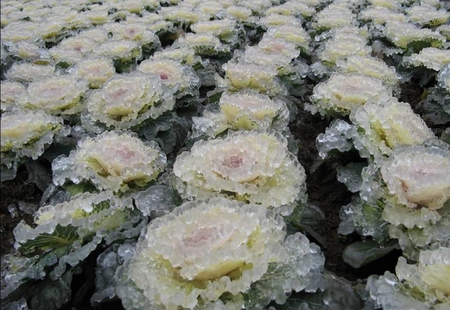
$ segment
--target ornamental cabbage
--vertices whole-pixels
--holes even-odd
[[[380,155],[389,155],[397,146],[416,145],[421,144],[428,139],[435,138],[434,134],[419,115],[415,114],[409,104],[404,102],[399,102],[395,97],[391,97],[388,101],[380,102],[370,102],[351,112],[350,119],[360,130],[357,139],[367,151],[377,159],[380,159]]]
[[[70,157],[61,156],[52,162],[53,178],[53,182],[57,185],[62,185],[68,179],[77,184],[83,181],[91,181],[98,189],[126,192],[132,185],[142,187],[146,185],[151,181],[157,178],[160,173],[165,169],[166,161],[166,156],[160,150],[155,142],[144,142],[137,137],[129,133],[112,132],[103,132],[94,138],[86,137],[79,142],[76,150],[71,152]]]
[[[419,146],[412,146],[396,150],[390,157],[381,167],[381,174],[391,194],[395,196],[399,203],[411,208],[416,208],[425,207],[431,210],[441,209],[450,198],[450,150],[447,146],[442,148]]]
[[[177,189],[182,196],[189,199],[216,196],[227,196],[238,200],[262,205],[263,207],[280,208],[281,212],[289,214],[293,209],[293,204],[300,198],[304,198],[306,192],[305,183],[306,175],[304,169],[293,154],[288,151],[286,139],[277,132],[269,131],[257,131],[235,132],[222,139],[217,139],[206,141],[199,141],[194,144],[190,152],[184,152],[178,156],[174,164],[174,173],[178,178],[176,184]]]
[[[241,130],[251,130],[261,128],[272,128],[281,131],[285,130],[289,121],[289,111],[285,102],[278,100],[273,100],[266,96],[251,90],[244,90],[233,94],[223,93],[219,102],[220,111],[215,111],[205,110],[202,117],[193,117],[195,133],[199,135],[204,134],[214,137],[228,129]]]
[[[240,309],[244,306],[261,309],[273,299],[283,304],[292,290],[299,291],[303,290],[314,291],[321,285],[320,274],[324,259],[317,246],[311,243],[300,233],[286,237],[284,219],[272,211],[252,204],[244,204],[222,198],[213,198],[208,200],[203,200],[185,203],[169,214],[154,220],[142,234],[139,240],[133,257],[115,272],[119,283],[116,291],[126,309],[179,309],[180,307],[192,309]]]
[[[67,135],[68,133],[61,118],[50,115],[40,110],[30,111],[15,110],[17,111],[3,113],[1,116],[1,157],[2,165],[15,169],[19,160],[23,157],[30,157],[35,160],[43,153],[46,147],[52,143],[56,135]]]
[[[450,305],[450,285],[449,281],[450,275],[450,248],[441,247],[437,249],[424,251],[420,253],[418,264],[408,264],[405,258],[400,257],[395,270],[396,276],[388,271],[382,277],[370,276],[365,290],[370,291],[370,296],[375,302],[377,306],[381,306],[387,310],[413,309],[422,310],[432,309],[441,310],[447,309]]]
[[[146,74],[139,72],[135,72],[130,74],[123,74],[114,76],[105,82],[101,89],[93,91],[91,95],[86,102],[88,113],[87,117],[92,121],[102,123],[109,127],[120,129],[127,129],[141,123],[146,119],[151,118],[155,119],[165,112],[172,109],[175,103],[172,92],[163,85],[159,76],[152,74]]]
[[[355,73],[349,74],[335,73],[325,82],[320,83],[315,86],[311,98],[313,104],[305,107],[313,113],[319,112],[322,116],[328,113],[336,113],[344,115],[348,115],[352,111],[370,101],[385,100],[391,96],[391,90],[383,85],[382,81],[378,79]]]

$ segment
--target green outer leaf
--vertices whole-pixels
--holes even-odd
[[[44,251],[50,249],[55,249],[70,245],[76,240],[80,238],[77,233],[77,227],[69,226],[64,227],[58,224],[52,234],[43,234],[38,236],[34,239],[21,243],[20,251],[27,255],[29,255],[39,250]]]
[[[386,245],[382,247],[378,242],[371,240],[366,241],[358,241],[353,243],[346,247],[343,253],[343,260],[348,264],[355,268],[359,268],[386,255],[395,249],[399,249],[397,240],[393,240]]]

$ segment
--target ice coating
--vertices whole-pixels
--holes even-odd
[[[100,88],[105,82],[107,80],[116,74],[116,71],[112,60],[105,58],[87,58],[87,59],[80,61],[73,70],[73,74],[79,77],[88,81],[90,88],[95,89]]]
[[[67,130],[64,129],[62,119],[48,114],[40,110],[32,111],[27,111],[17,110],[13,112],[6,112],[1,115],[1,154],[2,164],[13,168],[17,165],[17,161],[23,157],[30,157],[35,160],[44,152],[45,148],[53,142],[55,135],[67,135]]]
[[[31,63],[14,63],[11,68],[7,71],[6,75],[7,79],[11,81],[28,82],[40,80],[47,78],[52,77],[55,71],[55,66],[51,65],[38,65]]]
[[[9,110],[15,106],[17,101],[20,97],[26,96],[26,89],[21,83],[17,82],[5,81],[1,81],[0,91],[1,97],[1,103],[0,107],[2,112]]]
[[[223,69],[225,70],[225,78],[223,79],[217,75],[216,76],[217,83],[219,87],[222,87],[234,92],[247,88],[255,90],[259,92],[270,96],[281,95],[286,92],[285,88],[277,78],[278,72],[276,68],[252,64],[237,64],[229,62],[223,65]]]
[[[108,40],[103,43],[94,50],[94,55],[98,57],[104,57],[109,58],[115,60],[120,60],[124,62],[129,61],[133,61],[137,59],[141,58],[142,54],[141,47],[137,42],[130,40]]]
[[[326,30],[334,28],[337,28],[350,25],[356,22],[356,17],[349,8],[341,6],[338,4],[331,4],[318,13],[316,17],[316,21],[314,27],[319,30]]]
[[[265,306],[271,299],[295,290],[299,291],[307,287],[315,290],[323,263],[323,257],[316,246],[311,244],[301,233],[285,238],[285,225],[283,219],[273,212],[255,205],[244,204],[222,198],[214,198],[185,203],[169,214],[153,221],[138,241],[134,256],[119,269],[116,276],[120,281],[117,291],[126,309],[156,308],[175,309],[179,307],[201,309],[213,309],[212,304],[227,304],[226,309],[234,309],[233,304],[237,303],[242,306],[242,294],[255,289],[263,293],[270,291],[268,298],[254,299],[246,301],[253,306]],[[296,272],[289,272],[293,264],[300,269]],[[265,276],[274,281],[264,281]]]
[[[152,43],[159,44],[159,40],[153,31],[149,30],[147,25],[142,22],[138,22],[126,23],[120,22],[122,23],[109,23],[102,26],[109,33],[111,33],[114,40],[129,40],[137,42],[140,46]]]
[[[265,38],[283,39],[291,43],[295,44],[297,48],[301,48],[304,52],[309,52],[310,48],[309,47],[309,42],[310,38],[308,33],[301,27],[289,26],[288,24],[283,26],[278,26],[269,28],[263,36]]]
[[[27,96],[19,99],[19,103],[25,107],[32,108],[41,109],[53,115],[68,114],[74,114],[80,112],[83,107],[81,101],[81,100],[88,88],[87,82],[72,76],[56,76],[30,83],[27,89]]]
[[[314,104],[307,107],[307,109],[314,113],[319,112],[322,116],[330,112],[334,112],[343,115],[348,115],[352,111],[370,101],[382,100],[390,97],[391,93],[390,89],[383,85],[382,81],[378,79],[355,73],[347,74],[339,73],[335,73],[325,82],[320,83],[315,86],[312,94],[311,99]]]
[[[394,10],[391,10],[385,7],[381,6],[370,6],[360,12],[359,16],[358,16],[360,20],[366,21],[370,20],[375,24],[381,25],[391,20],[403,22],[407,22],[407,17],[403,14]]]
[[[160,150],[156,143],[148,142],[144,142],[137,137],[127,132],[116,132],[112,131],[103,133],[94,138],[86,137],[79,142],[76,150],[71,152],[69,157],[62,156],[58,158],[52,163],[53,177],[53,182],[58,185],[62,185],[68,179],[75,183],[83,181],[91,181],[98,188],[104,190],[120,191],[124,192],[128,190],[131,184],[141,187],[153,180],[165,169],[166,163],[166,156]]]
[[[359,108],[351,112],[350,117],[351,121],[359,128],[365,131],[358,135],[358,139],[367,150],[378,159],[380,155],[389,155],[397,146],[418,145],[427,140],[435,137],[433,133],[420,116],[414,113],[412,109],[408,103],[398,101],[394,96],[387,101],[370,102]]]
[[[289,111],[285,102],[278,100],[273,100],[269,97],[250,90],[243,90],[233,94],[223,93],[219,102],[220,110],[216,111],[205,110],[202,117],[193,117],[195,135],[207,134],[209,136],[214,137],[227,129],[242,130],[249,130],[267,128],[272,128],[280,131],[285,130],[289,120]]]
[[[199,78],[190,65],[183,65],[178,61],[167,59],[159,59],[157,60],[149,59],[141,62],[137,69],[144,73],[151,73],[159,75],[163,84],[171,88],[179,94],[188,93],[196,90],[200,82]]]
[[[238,200],[259,204],[265,207],[279,208],[284,205],[291,205],[305,194],[305,181],[306,175],[304,170],[294,155],[287,150],[287,140],[279,134],[273,131],[248,131],[229,134],[226,138],[195,142],[190,152],[184,152],[177,157],[174,166],[174,173],[179,179],[177,189],[182,196],[189,199],[225,195]],[[289,213],[293,210],[288,210],[280,209],[284,212]]]
[[[389,160],[382,164],[381,169],[381,173],[390,193],[395,196],[398,202],[410,208],[416,208],[425,207],[431,210],[436,210],[442,208],[445,202],[450,199],[450,153],[449,149],[420,146],[412,146],[397,150],[392,153]]]
[[[450,63],[450,50],[438,49],[439,48],[428,47],[430,48],[425,48],[421,50],[418,54],[414,54],[409,57],[405,57],[403,61],[404,61],[405,65],[417,67],[422,66],[431,69],[435,71],[439,71],[443,68]]]
[[[411,23],[406,22],[392,21],[388,21],[386,24],[385,33],[386,37],[394,44],[399,47],[404,49],[408,47],[409,44],[416,42],[428,42],[433,47],[440,47],[445,41],[445,37],[436,32],[426,28],[420,28]]]
[[[341,71],[350,73],[351,72],[360,73],[370,77],[376,78],[381,80],[387,85],[395,85],[399,83],[399,78],[394,67],[390,67],[383,61],[375,57],[367,56],[352,55],[346,59],[341,59],[336,62],[336,65]]]
[[[105,82],[101,89],[96,90],[92,92],[86,103],[89,114],[89,118],[94,121],[99,121],[109,127],[114,127],[120,129],[126,129],[139,124],[148,118],[157,118],[164,112],[172,109],[175,103],[172,92],[163,85],[159,76],[152,74],[146,74],[138,72],[134,72],[130,74],[123,74],[114,76]]]
[[[326,158],[329,152],[336,149],[342,152],[348,151],[352,149],[353,145],[352,140],[356,133],[356,128],[352,125],[343,120],[336,119],[327,127],[325,132],[318,135],[316,139],[316,146],[318,151],[321,158]]]
[[[388,272],[377,279],[373,276],[369,278],[366,288],[370,293],[372,299],[376,301],[376,304],[388,310],[391,309],[446,309],[450,303],[450,286],[448,282],[450,275],[450,248],[442,247],[433,250],[427,250],[420,253],[418,264],[408,264],[404,257],[400,257],[395,270],[396,276]]]
[[[450,14],[445,8],[439,9],[429,4],[422,4],[420,5],[416,5],[411,7],[406,10],[407,15],[410,21],[421,26],[428,26],[435,27],[446,23],[450,18]]]

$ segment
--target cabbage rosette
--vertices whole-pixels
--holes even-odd
[[[324,259],[317,246],[311,243],[300,233],[286,237],[284,221],[282,217],[271,211],[252,204],[244,204],[217,197],[211,199],[184,203],[169,214],[154,220],[142,234],[138,242],[134,256],[121,267],[116,274],[119,284],[116,291],[126,309],[178,309],[182,308],[197,309],[239,309],[244,306],[262,308],[273,299],[280,303],[284,303],[288,294],[293,290],[298,291],[305,289],[316,290],[320,282],[320,274]],[[243,298],[247,294],[253,298]]]
[[[285,102],[280,100],[272,99],[266,95],[264,95],[252,90],[244,90],[236,93],[223,93],[219,102],[219,111],[205,110],[202,117],[193,117],[194,126],[194,130],[198,135],[205,134],[209,136],[214,137],[228,129],[239,130],[248,130],[272,128],[281,131],[285,130],[289,121],[289,111]]]
[[[59,117],[53,116],[39,110],[31,111],[16,110],[12,112],[6,112],[1,115],[1,126],[0,130],[1,138],[1,155],[2,165],[15,169],[19,159],[23,157],[30,157],[35,160],[44,152],[45,148],[51,144],[56,136],[69,134],[63,124],[63,120]]]
[[[208,197],[222,195],[246,202],[258,204],[267,207],[278,208],[285,206],[279,211],[288,214],[292,211],[294,203],[306,197],[306,188],[305,184],[306,176],[304,169],[293,154],[288,151],[286,138],[274,131],[269,130],[265,131],[254,131],[236,132],[229,134],[226,138],[206,141],[199,141],[195,143],[189,152],[184,152],[178,156],[174,164],[174,173],[177,177],[176,182],[176,187],[181,196],[188,199]]]
[[[391,97],[389,100],[381,102],[370,102],[351,112],[350,117],[351,121],[358,127],[358,133],[356,138],[369,153],[379,160],[381,156],[389,155],[397,146],[419,145],[427,140],[435,137],[433,133],[420,116],[414,113],[411,107],[408,103],[398,101],[395,97]]]
[[[318,112],[322,115],[332,113],[344,115],[348,115],[352,111],[370,101],[374,101],[387,100],[391,95],[391,89],[383,85],[382,81],[378,79],[355,73],[348,74],[336,73],[331,76],[329,80],[320,83],[315,86],[311,98],[312,104],[306,106],[306,109],[310,111],[314,114]]]
[[[102,133],[94,138],[86,137],[79,142],[76,150],[71,152],[68,157],[62,156],[54,160],[52,164],[53,176],[53,182],[57,185],[63,185],[67,179],[76,184],[86,180],[92,182],[99,190],[111,190],[115,192],[124,192],[134,186],[141,187],[156,179],[161,172],[165,169],[166,163],[166,157],[155,142],[145,142],[130,133],[124,132],[123,133],[111,131]]]
[[[382,306],[385,310],[404,309],[411,309],[424,310],[431,309],[442,310],[450,308],[450,284],[448,279],[450,278],[450,248],[442,247],[434,250],[424,251],[420,253],[418,264],[408,264],[405,258],[400,257],[397,264],[395,275],[389,272],[380,277],[370,276],[365,290],[370,291],[370,296],[375,302],[377,306]]]
[[[15,247],[26,256],[32,256],[38,253],[44,253],[42,259],[49,255],[55,257],[52,265],[58,263],[50,272],[50,277],[54,280],[60,278],[66,270],[66,264],[75,266],[89,255],[102,242],[109,244],[115,241],[136,237],[147,223],[140,212],[131,208],[132,204],[131,200],[121,200],[114,196],[111,191],[105,191],[98,194],[85,193],[74,196],[69,200],[55,205],[46,205],[38,209],[34,216],[34,223],[33,228],[22,220],[14,229],[15,241]]]
[[[140,124],[145,120],[149,118],[155,119],[166,111],[172,110],[175,103],[172,92],[168,88],[163,85],[159,76],[154,74],[147,74],[137,72],[129,74],[123,74],[114,76],[105,82],[102,88],[94,91],[88,99],[86,103],[88,112],[87,117],[92,122],[99,122],[104,124],[108,127],[112,127],[118,129],[126,129]]]

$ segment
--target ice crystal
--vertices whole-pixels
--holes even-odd
[[[435,137],[432,131],[427,126],[420,116],[414,113],[409,104],[404,102],[400,102],[392,96],[388,101],[370,102],[355,110],[350,115],[350,119],[362,132],[358,135],[358,139],[364,148],[368,150],[376,159],[380,159],[380,155],[389,155],[397,146],[418,145],[431,138]]]
[[[418,208],[423,206],[431,210],[436,210],[443,207],[444,203],[450,199],[450,150],[447,148],[443,148],[419,146],[412,146],[397,150],[390,156],[390,160],[384,163],[381,168],[381,173],[391,194],[395,195],[399,203],[411,208]]]
[[[273,131],[248,131],[229,134],[226,138],[207,141],[200,141],[195,143],[190,152],[184,152],[177,157],[174,166],[174,173],[179,179],[177,183],[177,189],[184,198],[201,198],[222,195],[231,197],[238,200],[259,204],[265,207],[279,208],[283,206],[288,207],[279,209],[284,213],[290,213],[292,209],[291,205],[300,198],[304,198],[305,192],[305,181],[306,175],[304,169],[299,163],[296,157],[287,150],[287,140],[279,134]]]
[[[390,97],[391,93],[390,89],[383,85],[382,81],[378,79],[354,73],[349,74],[335,73],[325,82],[320,83],[315,86],[311,98],[313,105],[309,105],[307,109],[314,113],[320,112],[321,116],[331,112],[347,115],[352,111],[370,101],[382,100]]]
[[[166,161],[166,155],[160,151],[156,143],[152,142],[144,142],[137,137],[128,133],[112,132],[106,132],[94,138],[86,137],[79,142],[76,150],[72,151],[69,157],[62,156],[58,158],[52,163],[53,177],[53,182],[58,185],[64,185],[66,178],[77,184],[82,181],[91,181],[98,188],[104,190],[120,191],[124,192],[128,190],[130,185],[142,187],[155,179],[165,169]]]
[[[415,66],[413,67],[423,66],[427,68],[432,70],[439,71],[443,68],[450,63],[450,50],[443,50],[435,48],[429,47],[431,48],[425,48],[421,50],[418,54],[414,54],[409,57],[405,57],[403,60],[407,66]]]
[[[88,112],[88,118],[92,121],[98,121],[109,127],[114,127],[120,129],[126,129],[139,124],[150,117],[155,119],[167,110],[171,110],[175,104],[172,92],[162,84],[160,76],[153,74],[146,74],[139,72],[133,72],[135,73],[118,75],[114,76],[105,82],[101,89],[93,91],[86,103]]]
[[[18,160],[23,157],[30,157],[35,160],[43,153],[46,147],[52,143],[56,134],[61,131],[60,135],[67,135],[67,131],[63,126],[63,121],[61,118],[52,116],[40,110],[30,111],[15,110],[17,111],[3,113],[1,116],[1,152],[2,164],[10,168],[14,168],[18,165]]]
[[[442,247],[434,250],[421,252],[418,264],[408,264],[405,258],[400,257],[396,267],[395,275],[389,272],[378,278],[375,276],[371,276],[367,284],[366,288],[370,293],[371,298],[376,301],[376,304],[387,310],[402,309],[416,309],[420,310],[433,309],[446,309],[450,304],[449,293],[450,295],[450,287],[448,281],[450,274],[450,249]]]
[[[248,294],[247,306],[261,308],[273,299],[282,304],[286,298],[285,294],[295,290],[316,290],[320,283],[320,273],[324,260],[317,246],[309,243],[305,236],[298,233],[285,239],[284,222],[280,216],[264,208],[252,204],[248,205],[221,198],[212,199],[185,203],[169,214],[154,220],[140,237],[134,256],[118,269],[116,276],[120,281],[117,292],[126,309],[156,308],[176,309],[180,307],[195,309],[237,309],[242,307],[244,300],[241,296]]]
[[[286,91],[279,79],[277,79],[278,72],[276,68],[252,64],[237,64],[229,62],[223,65],[223,68],[225,72],[225,77],[223,80],[220,76],[216,75],[217,83],[219,87],[222,87],[234,92],[247,88],[255,90],[259,92],[270,96],[281,95],[285,93]]]
[[[79,113],[83,107],[81,100],[84,96],[88,88],[87,82],[72,76],[55,76],[30,83],[27,89],[27,96],[19,99],[19,103],[26,108],[30,108],[41,109],[53,115],[70,114]]]
[[[87,80],[90,88],[95,89],[100,88],[104,83],[107,80],[111,77],[117,73],[114,66],[112,60],[105,58],[88,58],[81,61],[71,70],[75,76]]]

